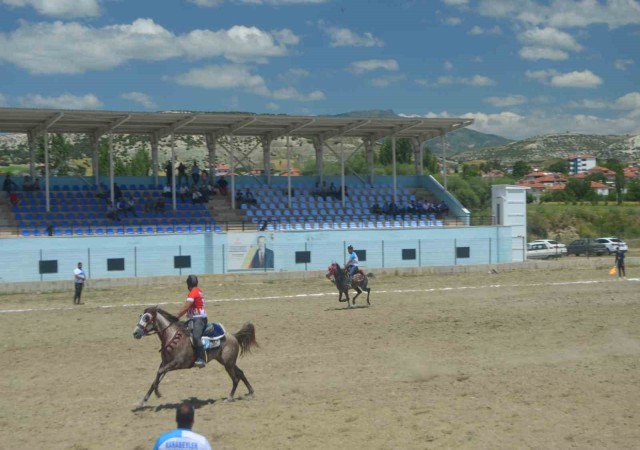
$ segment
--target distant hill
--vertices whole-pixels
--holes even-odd
[[[500,136],[478,132],[467,128],[463,128],[446,135],[447,157],[455,158],[457,154],[468,151],[472,149],[476,150],[485,148],[502,146],[512,142],[511,140]],[[358,118],[362,117],[377,118],[399,118],[401,117],[391,110],[366,110],[364,111],[354,111],[330,116],[333,117],[354,117]],[[441,138],[435,138],[427,141],[427,146],[433,151],[440,154],[442,149]]]
[[[590,154],[600,159],[618,159],[622,161],[640,161],[640,135],[589,135],[573,133],[558,133],[538,136],[523,140],[511,142],[507,144],[488,148],[475,148],[457,155],[458,160],[498,160],[502,162],[529,161],[540,161],[553,158],[563,158],[572,154]]]

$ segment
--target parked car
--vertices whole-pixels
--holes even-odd
[[[567,251],[566,247],[561,248],[553,245],[546,242],[540,241],[535,241],[527,244],[527,254],[526,252],[527,259],[545,259],[556,258],[567,255]]]
[[[544,239],[538,239],[540,240],[535,240],[530,243],[531,244],[544,243],[550,248],[557,249],[566,256],[566,245],[559,242],[555,240]]]
[[[582,254],[587,255],[601,255],[608,254],[608,250],[604,243],[597,242],[595,239],[577,239],[570,243],[567,247],[567,255],[574,255],[578,256]]]
[[[604,237],[602,238],[597,238],[596,241],[603,244],[607,247],[609,255],[615,252],[619,246],[620,250],[627,251],[628,249],[627,243],[618,238],[614,237]]]

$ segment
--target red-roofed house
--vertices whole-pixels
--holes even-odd
[[[591,181],[591,188],[595,190],[598,195],[605,196],[610,195],[608,194],[616,189],[610,186],[599,182]]]

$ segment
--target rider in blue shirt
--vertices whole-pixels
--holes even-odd
[[[359,268],[359,262],[358,257],[352,245],[349,245],[347,249],[349,253],[348,261],[344,266],[348,269],[349,279],[356,273],[358,272]]]

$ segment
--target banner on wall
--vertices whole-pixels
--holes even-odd
[[[228,253],[227,258],[229,271],[267,271],[274,270],[276,266],[276,256],[273,249],[275,241],[274,237],[274,233],[228,233]]]

